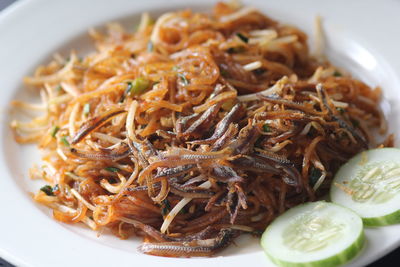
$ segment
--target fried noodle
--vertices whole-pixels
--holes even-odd
[[[379,105],[382,90],[370,87],[333,66],[321,57],[316,58],[309,54],[306,35],[297,28],[281,24],[262,14],[255,8],[218,3],[211,14],[195,13],[190,10],[175,11],[162,15],[155,23],[146,12],[137,30],[129,33],[116,23],[109,24],[105,33],[93,29],[89,32],[95,43],[96,51],[81,58],[73,52],[66,60],[58,54],[49,64],[39,67],[32,77],[25,78],[26,84],[37,89],[42,97],[42,105],[13,101],[15,107],[40,115],[27,122],[14,120],[11,125],[18,143],[36,143],[43,152],[43,165],[30,170],[33,177],[42,177],[49,185],[35,193],[34,199],[52,209],[55,219],[67,223],[83,223],[97,232],[106,227],[122,239],[132,235],[143,236],[145,243],[138,250],[153,255],[179,257],[208,256],[225,247],[241,233],[260,234],[273,219],[290,207],[319,198],[329,189],[334,174],[341,165],[358,152],[379,145],[373,138],[375,128],[383,134],[387,127]]]

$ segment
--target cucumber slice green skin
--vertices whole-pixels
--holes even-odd
[[[304,263],[297,263],[279,260],[266,252],[267,251],[263,250],[272,262],[279,266],[286,267],[336,267],[344,264],[348,262],[360,253],[363,248],[365,241],[365,236],[364,231],[362,231],[354,244],[353,244],[346,249],[339,255],[335,255],[331,257],[321,260],[312,262]],[[261,240],[261,244],[264,242]]]
[[[330,197],[333,202],[347,207],[354,210],[355,212],[359,214],[362,219],[365,226],[372,227],[390,225],[400,223],[400,205],[387,213],[388,214],[382,214],[378,216],[366,216],[356,208],[361,206],[361,204],[357,204],[359,206],[353,206],[353,202],[350,198],[346,200],[342,197],[348,193],[346,193],[335,185],[335,183],[339,183],[344,181],[347,174],[346,180],[351,180],[355,177],[348,173],[353,171],[353,175],[357,172],[355,171],[361,169],[360,162],[364,156],[368,164],[369,163],[380,163],[380,160],[388,158],[391,163],[400,163],[400,149],[396,148],[381,148],[377,149],[373,149],[362,152],[351,159],[339,169],[333,181],[330,192]],[[379,206],[374,206],[374,204],[364,203],[362,205],[371,209],[380,210]],[[384,205],[391,205],[390,201]],[[371,161],[368,160],[372,157]]]
[[[400,210],[399,210],[385,216],[380,217],[368,218],[362,218],[364,225],[368,227],[374,227],[385,226],[389,225],[398,224],[400,221]]]
[[[343,264],[348,262],[361,252],[364,246],[365,240],[365,236],[361,220],[356,213],[349,209],[340,205],[327,202],[323,201],[317,201],[322,202],[342,208],[351,213],[359,219],[360,230],[357,237],[354,240],[349,246],[338,253],[332,256],[323,259],[307,262],[294,262],[280,259],[268,252],[267,242],[271,242],[267,238],[269,231],[273,231],[272,228],[273,223],[269,226],[268,226],[261,239],[261,245],[264,249],[265,253],[272,262],[279,266],[290,267],[331,267],[343,265]],[[302,206],[308,205],[314,203],[304,203],[291,209],[295,209]]]

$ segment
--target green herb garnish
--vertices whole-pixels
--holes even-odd
[[[249,38],[240,33],[237,33],[236,36],[238,36],[243,42],[248,43],[248,40]]]
[[[50,133],[53,138],[55,138],[56,135],[60,128],[57,126],[53,126],[53,128],[52,128]]]
[[[56,89],[57,92],[59,92],[63,90],[62,86],[61,85],[57,85],[55,89]]]
[[[339,113],[343,115],[345,112],[345,110],[343,108],[339,107],[335,109],[337,109],[337,111],[341,112]]]
[[[260,75],[266,72],[266,70],[261,68],[260,68],[253,70],[253,73],[257,75]]]
[[[48,196],[54,196],[54,194],[51,186],[50,185],[46,185],[40,188],[40,190],[46,194]]]
[[[239,46],[237,47],[232,47],[228,49],[227,48],[227,52],[231,54],[234,53],[239,53],[244,52],[245,48],[243,46]]]
[[[149,87],[150,83],[150,81],[144,78],[140,77],[139,77],[131,81],[127,82],[127,86],[124,93],[121,97],[120,101],[118,102],[122,103],[125,99],[128,96],[137,95],[145,91]]]
[[[189,82],[185,76],[186,75],[184,75],[180,73],[177,74],[178,76],[181,80],[185,86],[189,84]]]
[[[342,73],[336,70],[335,71],[333,74],[333,76],[337,77],[341,77],[342,75]]]
[[[90,112],[90,103],[85,103],[84,107],[83,108],[83,112],[86,117]]]
[[[70,144],[66,137],[66,136],[63,137],[59,140],[66,146],[70,146]]]
[[[360,122],[359,121],[355,119],[351,119],[351,123],[352,123],[354,127],[358,127],[360,124]]]
[[[111,177],[107,178],[110,184],[113,184],[117,183],[117,179],[113,178],[114,177]]]
[[[313,186],[315,185],[321,176],[322,174],[321,170],[318,169],[313,166],[312,165],[309,177],[309,183]]]
[[[147,90],[150,84],[150,81],[142,77],[138,77],[131,82],[131,89],[128,93],[129,97],[131,95],[137,95],[142,93],[146,90]]]
[[[165,198],[162,202],[161,200],[161,212],[162,216],[165,216],[170,212],[171,208],[170,202],[166,199]]]
[[[105,170],[111,172],[115,173],[120,171],[120,169],[115,167],[108,167],[104,168]]]
[[[223,77],[227,77],[229,75],[228,71],[224,69],[220,69],[220,73]]]
[[[271,128],[268,124],[264,124],[263,127],[263,131],[266,132],[271,132]]]

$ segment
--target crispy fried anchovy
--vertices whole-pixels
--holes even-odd
[[[288,160],[284,160],[280,158],[265,157],[259,153],[251,156],[243,155],[238,155],[230,158],[228,161],[235,166],[240,169],[251,170],[257,172],[266,172],[278,175],[282,175],[283,181],[287,184],[296,187],[297,192],[300,192],[303,186],[301,176],[296,168],[293,163]]]
[[[170,191],[176,195],[183,197],[196,198],[208,198],[214,195],[214,192],[210,191],[209,189],[205,189],[192,186],[190,187],[182,185],[176,182],[179,180],[177,178],[173,178],[169,180]],[[126,191],[131,193],[144,191],[148,191],[148,186],[138,186],[133,188],[129,186],[126,190]],[[153,184],[153,189],[159,189],[161,188],[161,184],[157,182]]]
[[[265,161],[267,162],[275,168],[282,171],[285,175],[283,178],[284,182],[289,185],[294,186],[296,187],[298,191],[300,191],[302,186],[302,179],[301,175],[293,163],[289,160],[283,157],[270,152],[264,150],[258,149],[256,153],[254,154],[261,158]]]
[[[90,152],[76,149],[77,148],[71,148],[70,151],[72,154],[80,158],[84,158],[94,160],[110,160],[115,161],[128,157],[131,153],[130,147],[125,143],[121,143],[119,144],[121,145],[116,148],[112,149],[103,149],[100,151],[94,151]]]
[[[185,187],[188,186],[192,186],[196,184],[197,183],[204,181],[208,179],[205,175],[201,174],[195,177],[191,178],[185,182],[185,183],[181,185]]]
[[[231,158],[227,160],[237,168],[247,170],[251,170],[257,172],[268,172],[274,174],[281,174],[281,171],[275,168],[270,164],[267,163],[261,159],[245,155],[238,155]]]
[[[238,235],[239,231],[231,229],[221,229],[217,236],[214,238],[202,240],[194,240],[190,242],[185,241],[183,242],[175,242],[153,243],[145,243],[138,247],[138,250],[143,253],[153,255],[159,256],[174,257],[185,257],[206,256],[210,256],[220,250],[228,246],[233,239]]]
[[[149,160],[150,158],[158,155],[157,151],[151,143],[147,139],[142,142],[136,142],[129,140],[128,139],[129,145],[135,156],[140,162],[142,166],[148,166],[149,164]]]
[[[322,125],[326,125],[327,123],[323,117],[321,116],[314,116],[307,114],[302,111],[298,110],[285,110],[283,111],[274,111],[262,112],[256,115],[256,119],[259,120],[266,120],[285,119],[290,120],[294,122],[295,123],[301,121],[307,122],[312,121],[318,122],[318,123]]]
[[[217,125],[213,134],[210,138],[203,140],[198,140],[192,141],[189,143],[196,144],[205,144],[214,142],[216,140],[222,136],[227,130],[229,126],[232,122],[236,122],[237,120],[241,118],[244,113],[244,111],[243,107],[241,103],[239,103],[235,105]]]
[[[345,129],[349,131],[354,137],[356,140],[360,142],[364,149],[368,149],[369,148],[368,143],[364,136],[360,135],[357,131],[346,122],[339,117],[335,115],[335,114],[328,103],[327,97],[327,93],[322,86],[322,84],[317,84],[316,89],[322,99],[322,101],[324,105],[328,111],[333,120],[337,121],[340,127]]]
[[[235,171],[235,170],[228,166],[222,165],[215,165],[212,170],[210,174],[210,175],[218,181],[227,183],[228,182],[243,182],[244,180],[243,178],[238,175]]]
[[[212,146],[211,151],[217,151],[224,147],[228,142],[232,140],[238,131],[238,125],[236,124],[230,124],[229,127],[225,133],[218,139],[215,142]]]
[[[218,83],[215,87],[212,93],[210,94],[209,99],[211,99],[215,97],[219,94],[224,90],[225,86],[222,86],[224,85]]]
[[[235,183],[234,185],[236,192],[238,196],[238,200],[243,209],[247,209],[247,198],[242,188],[239,183]]]
[[[274,144],[282,142],[298,134],[302,129],[302,128],[297,125],[299,124],[294,123],[293,127],[287,131],[277,136],[268,138],[267,143],[270,144]]]
[[[256,125],[254,125],[250,122],[248,125],[241,129],[239,133],[237,138],[231,142],[230,147],[234,150],[236,154],[247,154],[251,149],[256,141],[260,135],[260,131]]]
[[[210,191],[209,189],[205,189],[192,187],[186,187],[175,182],[171,182],[170,185],[170,191],[175,194],[183,197],[194,198],[208,198],[214,195],[214,192]]]
[[[275,104],[279,104],[284,105],[288,107],[303,111],[304,112],[309,114],[318,115],[322,115],[325,113],[318,111],[306,107],[304,104],[305,103],[299,103],[284,99],[275,94],[267,96],[266,95],[258,94],[256,95],[261,99],[269,102]]]
[[[72,139],[71,144],[73,145],[78,143],[85,137],[93,131],[103,125],[114,117],[118,115],[127,112],[123,109],[115,109],[117,110],[112,110],[108,111],[104,114],[102,116],[98,116],[90,119],[83,123],[78,131]]]
[[[171,139],[176,138],[176,133],[175,133],[171,131],[167,131],[160,129],[156,131],[156,134],[161,137],[167,139]]]
[[[187,127],[187,124],[192,120],[200,116],[199,115],[195,113],[188,116],[182,117],[179,118],[176,122],[175,128],[175,132],[177,136],[180,136]]]
[[[148,191],[148,186],[142,185],[144,186],[129,187],[125,190],[128,192],[135,192]],[[160,189],[161,187],[160,183],[154,183],[153,185],[153,189]]]
[[[227,197],[226,205],[228,212],[230,216],[230,223],[233,225],[237,217],[240,206],[239,200],[238,199],[238,195],[237,195],[235,190],[229,190]]]
[[[150,225],[142,223],[142,222],[136,220],[130,219],[129,218],[129,223],[133,224],[134,226],[135,227],[141,230],[154,240],[158,242],[187,242],[195,240],[202,240],[210,238],[214,235],[218,233],[217,229],[211,226],[207,226],[206,228],[201,231],[196,233],[179,236],[170,236],[162,233]]]
[[[181,135],[186,136],[201,136],[201,133],[198,132],[200,132],[208,129],[213,121],[219,110],[221,105],[222,104],[218,103],[213,105],[202,114],[199,119],[198,119]]]
[[[186,173],[193,169],[196,165],[194,164],[186,164],[188,165],[184,165],[170,168],[158,168],[157,173],[154,177],[154,178],[169,177],[185,174]]]

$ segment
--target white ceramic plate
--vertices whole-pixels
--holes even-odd
[[[216,1],[154,0],[141,1],[125,0],[73,0],[65,1],[43,0],[19,1],[0,15],[0,124],[0,256],[19,266],[139,266],[205,266],[273,266],[264,255],[256,239],[244,236],[219,256],[214,258],[180,259],[155,257],[140,254],[135,250],[140,241],[134,238],[126,242],[107,234],[97,237],[95,233],[78,226],[70,226],[53,221],[47,209],[35,204],[30,198],[29,192],[35,191],[41,185],[27,179],[27,172],[32,163],[38,161],[38,155],[33,147],[21,147],[14,142],[9,129],[9,101],[17,97],[32,98],[22,88],[21,78],[31,73],[38,64],[43,63],[56,51],[66,52],[75,47],[81,54],[91,48],[86,32],[89,27],[100,26],[109,21],[122,21],[132,29],[141,12],[149,11],[155,16],[165,11],[189,7],[198,10],[208,10]],[[258,7],[261,11],[282,22],[294,24],[310,34],[315,16],[320,14],[324,19],[324,25],[328,41],[327,53],[334,63],[346,69],[369,84],[382,86],[386,99],[382,105],[390,122],[390,129],[400,140],[400,60],[398,27],[400,23],[400,2],[387,0],[381,1],[370,0],[358,1],[339,0],[333,1],[294,0],[274,1],[248,1],[244,3]],[[396,225],[374,229],[367,229],[367,246],[360,256],[349,264],[352,266],[363,266],[377,259],[400,245],[400,225]]]

